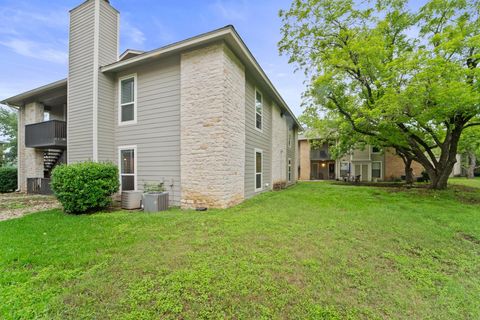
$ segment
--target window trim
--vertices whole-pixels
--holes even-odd
[[[122,186],[122,177],[123,175],[128,176],[134,176],[134,190],[130,190],[133,191],[138,191],[137,182],[137,175],[138,173],[137,168],[138,156],[137,149],[137,145],[131,145],[129,146],[122,146],[118,147],[118,164],[119,174],[120,188],[120,192],[122,192],[123,191]],[[121,169],[122,171],[121,164],[121,160],[122,162],[121,156],[121,152],[126,150],[133,150],[134,152],[134,174],[122,174]]]
[[[254,126],[256,130],[262,133],[263,133],[263,129],[264,125],[263,121],[264,107],[264,97],[262,92],[256,87],[255,86],[254,95]],[[261,108],[262,112],[260,115],[257,111],[256,104],[257,95],[257,92],[260,93],[261,97]],[[261,128],[258,128],[257,125],[257,119],[256,121],[257,114],[259,114],[261,118]]]
[[[370,174],[372,179],[382,179],[383,175],[383,162],[381,161],[372,161],[371,166]],[[380,165],[380,177],[373,177],[373,164],[375,163],[379,163]]]
[[[261,149],[255,148],[254,151],[254,182],[255,192],[258,192],[263,191],[264,183],[263,175],[264,173],[264,161],[263,150]],[[260,153],[261,155],[261,159],[262,165],[261,163],[262,169],[260,173],[259,173],[261,177],[261,187],[259,188],[258,189],[256,184],[257,174],[257,164],[256,159],[257,153]]]
[[[118,124],[119,126],[123,126],[135,124],[137,123],[137,100],[138,96],[137,91],[138,93],[138,88],[137,73],[133,73],[119,78],[118,81]],[[134,119],[129,121],[122,121],[122,107],[125,105],[133,104],[131,102],[122,104],[121,98],[122,94],[121,83],[125,80],[131,79],[133,78],[134,80],[134,93],[133,91],[134,96],[133,103],[134,115]]]
[[[293,130],[289,128],[288,131],[288,148],[292,148],[293,136]]]
[[[290,158],[288,158],[287,165],[287,174],[288,182],[292,182],[292,159]]]

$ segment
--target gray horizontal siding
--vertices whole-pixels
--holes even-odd
[[[122,126],[118,126],[118,84],[115,85],[115,106],[114,111],[115,131],[116,161],[118,161],[118,147],[133,145],[137,145],[137,181],[138,189],[142,190],[145,182],[164,182],[170,194],[171,205],[180,205],[180,58],[176,56],[158,62],[152,63],[140,68],[125,71],[117,75],[120,77],[137,72],[138,88],[137,105],[137,124]],[[173,183],[173,187],[169,186]]]
[[[246,93],[245,110],[246,114],[245,121],[246,138],[245,159],[245,197],[248,198],[255,195],[255,148],[263,150],[263,186],[268,182],[269,187],[263,190],[270,190],[272,185],[271,176],[272,160],[271,156],[272,140],[271,136],[272,124],[272,106],[270,98],[259,87],[259,91],[263,94],[263,132],[259,132],[255,126],[255,83],[247,73],[246,86]]]
[[[114,77],[109,76],[99,73],[98,94],[98,157],[99,161],[114,161],[115,155],[114,135],[115,129],[114,113],[115,97],[115,81]],[[99,39],[100,43],[99,50],[99,65],[103,66],[117,61],[118,53],[118,13],[106,1],[101,1]]]
[[[69,162],[75,162],[93,159],[93,129],[92,125],[93,121],[92,105],[93,89],[92,79],[93,71],[93,49],[94,27],[94,2],[92,1],[79,7],[71,13],[70,39],[69,42],[69,68],[68,91],[68,145],[67,149]]]

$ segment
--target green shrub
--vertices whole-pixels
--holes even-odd
[[[15,191],[17,188],[17,170],[16,168],[6,167],[0,167],[0,193],[4,193],[11,192]]]
[[[52,173],[51,186],[55,195],[62,205],[66,213],[82,213],[94,211],[108,207],[111,203],[111,196],[119,190],[119,182],[118,169],[114,164],[106,163],[85,162],[74,164],[57,166]]]
[[[282,180],[283,181],[278,181],[273,183],[273,189],[274,191],[278,191],[286,188],[287,186],[287,182]]]

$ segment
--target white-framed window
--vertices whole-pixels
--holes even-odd
[[[340,165],[340,177],[347,177],[350,172],[350,163],[348,162],[341,162]]]
[[[290,158],[288,160],[288,181],[291,182],[292,180],[292,162]]]
[[[256,89],[255,90],[255,126],[257,130],[262,131],[263,131],[263,97],[261,92]]]
[[[137,121],[137,74],[130,75],[119,78],[118,86],[119,98],[119,109],[118,111],[119,125],[135,124]]]
[[[381,148],[374,146],[372,146],[372,154],[380,154],[382,152]]]
[[[128,191],[137,190],[137,146],[124,146],[119,148],[119,169],[121,189],[123,191]]]
[[[263,190],[263,150],[259,149],[255,149],[254,151],[255,157],[255,191],[257,192]]]
[[[372,172],[371,173],[372,178],[375,178],[380,179],[382,176],[382,162],[380,161],[373,161],[371,167]]]
[[[289,128],[288,135],[288,148],[291,148],[292,146],[293,135],[293,131],[290,129]]]

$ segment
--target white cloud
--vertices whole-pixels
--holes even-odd
[[[49,48],[47,44],[36,42],[29,40],[17,38],[11,38],[5,41],[0,41],[0,45],[2,45],[9,48],[18,54],[28,57],[30,57],[50,62],[62,64],[66,64],[68,60],[68,56],[67,52]]]
[[[164,24],[159,20],[158,19],[154,19],[154,23],[155,29],[154,28],[155,34],[156,34],[158,39],[163,42],[166,43],[172,42],[175,38],[174,32],[170,31],[172,30]]]
[[[13,7],[9,7],[5,6],[0,8],[0,32],[4,34],[12,34],[17,35],[26,31],[38,32],[40,27],[43,30],[52,28],[55,29],[68,28],[68,11],[64,7],[54,11],[51,10],[42,12],[37,11],[29,11],[29,8],[24,8],[20,3],[19,6]]]
[[[146,40],[145,34],[139,29],[131,24],[128,20],[123,20],[121,24],[121,34],[126,40],[128,45],[131,46],[136,46],[142,48]]]
[[[217,0],[211,7],[214,13],[215,13],[219,16],[225,20],[230,21],[242,21],[246,20],[247,16],[247,7],[245,1],[233,1]]]
[[[55,10],[45,10],[45,8],[28,6],[22,2],[18,2],[9,6],[4,6],[0,7],[0,45],[8,48],[17,54],[28,57],[59,64],[66,65],[68,60],[67,52],[68,12],[65,8],[59,8]]]

